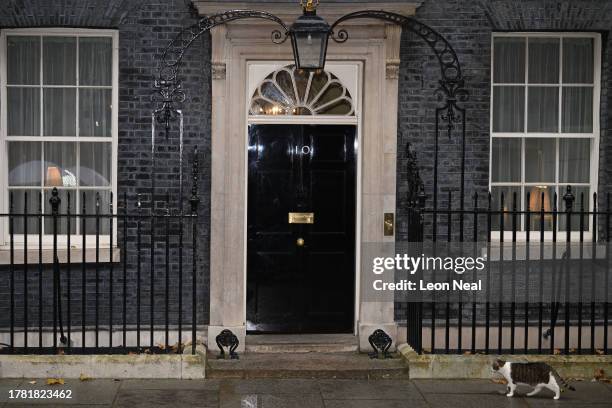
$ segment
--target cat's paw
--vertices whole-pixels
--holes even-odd
[[[559,400],[560,398],[560,396],[558,395],[556,395],[552,398],[555,400]]]
[[[513,397],[514,394],[512,393],[507,393],[506,396],[509,397]]]

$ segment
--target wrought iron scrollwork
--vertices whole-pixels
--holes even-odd
[[[409,142],[406,147],[406,151],[407,163],[406,167],[408,179],[408,195],[407,193],[408,205],[411,207],[424,207],[425,195],[424,188],[424,184],[420,176],[418,166],[416,153],[411,149],[411,145]]]
[[[185,100],[185,94],[181,88],[181,82],[179,76],[180,66],[185,53],[196,39],[213,28],[235,20],[251,18],[269,20],[280,25],[282,30],[273,30],[272,35],[272,41],[278,44],[285,42],[288,36],[289,29],[280,18],[266,12],[251,10],[232,10],[202,18],[196,23],[182,30],[168,45],[161,54],[158,76],[155,82],[155,90],[151,99],[156,105],[154,113],[157,122],[163,124],[167,135],[169,131],[171,122],[177,119],[178,111]]]
[[[387,21],[402,26],[402,28],[414,33],[424,40],[434,53],[439,61],[442,79],[436,93],[445,100],[444,105],[438,109],[441,118],[447,122],[447,128],[450,135],[456,124],[462,121],[464,116],[464,110],[457,105],[457,101],[466,101],[468,94],[464,87],[464,82],[459,61],[456,52],[447,40],[440,34],[432,28],[413,18],[394,13],[381,10],[364,10],[345,15],[336,20],[330,27],[330,35],[333,40],[340,43],[345,42],[348,38],[348,32],[344,29],[337,30],[338,25],[353,19],[377,19]]]
[[[230,330],[224,329],[217,335],[215,340],[218,347],[220,351],[218,358],[222,359],[226,358],[226,354],[224,350],[224,346],[228,348],[228,354],[230,359],[237,359],[239,358],[238,354],[235,350],[239,347],[239,341],[236,335]]]
[[[370,358],[377,358],[384,359],[390,357],[388,351],[392,344],[392,339],[385,331],[381,329],[377,329],[367,338],[374,351],[375,352],[369,353]]]

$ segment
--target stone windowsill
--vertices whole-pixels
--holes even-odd
[[[82,263],[83,259],[83,252],[81,248],[74,248],[70,250],[70,264],[77,264]],[[27,263],[31,265],[39,263],[39,248],[27,249]],[[47,248],[42,248],[42,259],[40,263],[45,264],[53,264],[53,249]],[[10,250],[5,247],[0,247],[0,265],[10,265]],[[111,250],[108,247],[104,248],[99,248],[98,258],[100,263],[109,263]],[[14,249],[14,257],[13,264],[18,265],[24,264],[24,248]],[[86,263],[95,263],[96,259],[96,248],[85,248],[85,259]],[[67,248],[57,249],[57,255],[60,263],[64,264],[68,263],[68,252]],[[112,262],[116,263],[121,261],[121,249],[116,247],[112,249]]]

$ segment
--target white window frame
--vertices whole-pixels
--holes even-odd
[[[600,124],[601,64],[601,34],[592,32],[496,32],[491,35],[490,88],[490,111],[489,192],[493,186],[509,186],[520,187],[524,191],[525,186],[536,185],[540,183],[525,183],[525,138],[586,138],[591,140],[590,175],[590,183],[572,183],[590,187],[590,208],[585,210],[592,211],[592,193],[597,192],[598,184],[599,158]],[[568,133],[562,132],[562,113],[560,108],[558,132],[539,133],[527,131],[528,106],[527,102],[528,92],[525,92],[524,117],[524,127],[523,132],[493,132],[494,93],[494,86],[524,86],[526,90],[530,86],[552,86],[559,87],[561,92],[564,86],[586,86],[582,84],[563,83],[563,49],[562,38],[593,38],[594,70],[593,85],[593,124],[592,133]],[[510,84],[494,83],[494,40],[501,37],[515,37],[528,39],[532,37],[543,38],[560,38],[559,67],[559,82],[554,84],[528,83],[529,63],[528,45],[525,48],[525,78],[523,83]],[[492,167],[493,137],[498,138],[522,138],[521,147],[521,182],[492,182]],[[592,216],[585,216],[588,220],[588,231],[583,232],[584,242],[592,240]],[[570,231],[570,240],[575,241],[580,241],[580,231]],[[557,230],[557,242],[565,241],[567,233],[561,230]],[[526,242],[526,231],[516,231],[517,240]],[[541,231],[530,231],[530,240],[539,240]],[[497,241],[501,239],[501,231],[491,231],[491,239]],[[504,241],[510,242],[512,238],[512,231],[504,231]],[[545,231],[544,239],[549,242],[553,237],[553,231]],[[521,197],[519,209],[525,211],[525,200]],[[556,143],[556,166],[559,166],[558,143]],[[519,216],[520,223],[519,227],[523,230],[524,217]],[[574,209],[579,207],[579,197],[575,198]],[[565,186],[559,183],[557,168],[555,185]],[[566,191],[559,188],[558,195],[562,196]],[[558,102],[560,107],[562,103],[562,94]],[[561,214],[565,209],[560,207],[558,210]]]
[[[27,137],[16,136],[8,138],[7,133],[7,97],[6,93],[7,85],[7,36],[65,36],[78,38],[83,37],[108,37],[112,39],[112,97],[111,126],[111,188],[114,198],[113,212],[117,215],[117,165],[119,90],[118,70],[119,56],[119,34],[117,30],[107,29],[46,28],[29,28],[25,29],[0,29],[0,193],[0,214],[7,214],[9,209],[8,178],[8,141],[63,141],[76,142],[75,136],[43,138],[43,136]],[[4,216],[0,218],[0,250],[9,248],[10,243],[9,226],[8,217]],[[99,247],[104,248],[109,248],[111,240],[109,234],[99,234]],[[82,248],[82,235],[71,234],[71,248]],[[53,235],[42,235],[42,242],[43,248],[48,249],[53,247]],[[24,234],[14,234],[14,248],[24,248]],[[28,248],[38,248],[38,234],[28,234]],[[58,248],[65,249],[67,244],[67,234],[57,234],[57,240]],[[95,235],[85,235],[87,248],[92,248],[96,246]],[[109,142],[109,137],[88,137],[87,142]],[[113,221],[113,242],[116,247],[117,223],[116,217]],[[73,207],[71,213],[80,213],[82,209]],[[20,214],[23,210],[14,210]],[[75,218],[73,222],[81,222]],[[108,220],[107,217],[100,220]]]

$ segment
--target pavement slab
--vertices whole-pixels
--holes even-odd
[[[407,380],[383,380],[379,381],[367,380],[319,380],[322,395],[325,400],[359,399],[364,400],[404,400],[409,401],[422,400],[422,396],[413,383]]]
[[[583,381],[572,382],[577,391],[565,391],[559,401],[553,401],[551,392],[545,391],[534,397],[524,397],[531,387],[519,387],[515,396],[511,398],[504,396],[504,385],[484,380],[369,380],[325,379],[179,380],[100,380],[80,381],[76,379],[67,379],[64,385],[46,385],[46,379],[37,379],[35,384],[30,384],[31,379],[0,379],[0,408],[27,407],[46,407],[135,408],[147,407],[246,408],[417,408],[507,408],[543,408],[547,407],[598,408],[611,407],[612,389],[611,384]],[[8,399],[9,389],[32,389],[72,390],[72,398],[68,400],[50,399]]]
[[[207,390],[164,389],[160,390],[146,390],[131,389],[129,390],[120,390],[113,407],[120,408],[146,408],[150,407],[199,408],[217,408],[219,404],[218,392]]]

